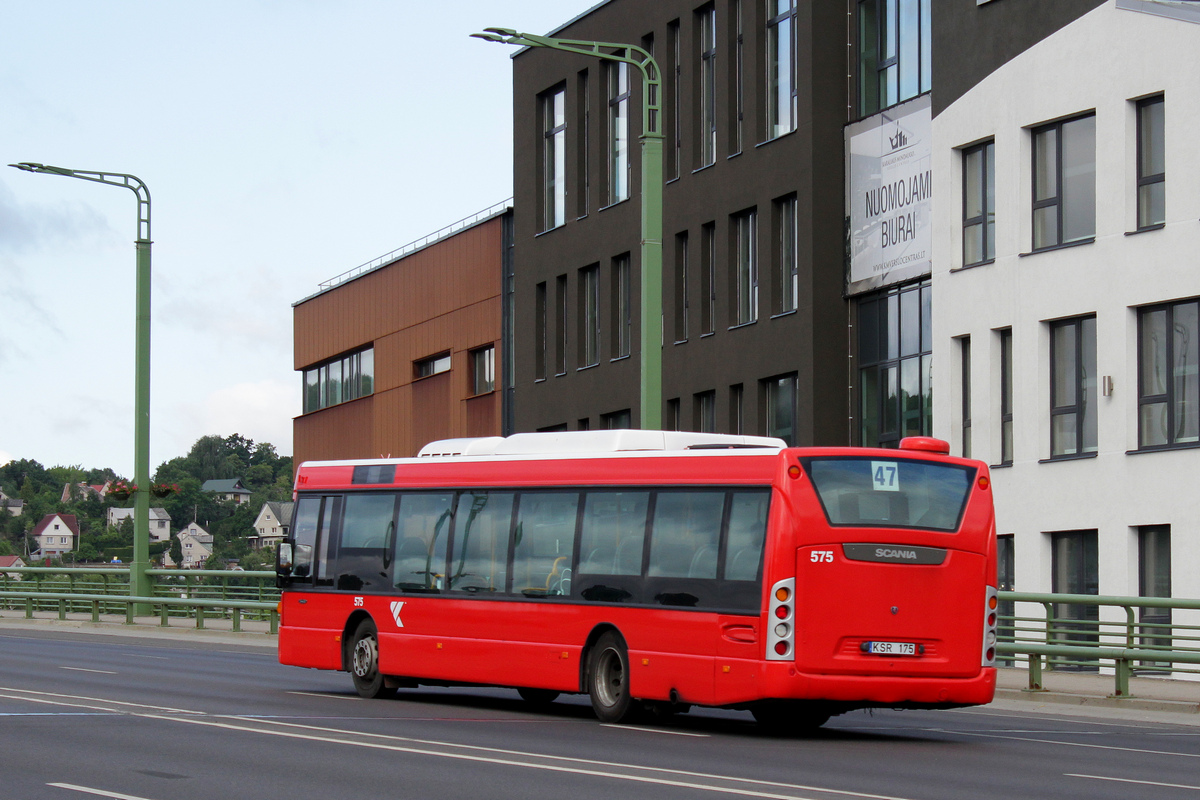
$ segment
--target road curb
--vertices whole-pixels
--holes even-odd
[[[997,688],[995,693],[996,699],[1097,708],[1178,713],[1196,716],[1200,714],[1200,704],[1189,702],[1132,696],[1128,697],[1112,697],[1078,694],[1054,691],[1032,691],[1021,689]]]

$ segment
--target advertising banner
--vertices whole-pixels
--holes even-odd
[[[847,127],[846,211],[849,261],[846,294],[857,294],[930,274],[932,233],[931,114],[929,95],[925,95]]]

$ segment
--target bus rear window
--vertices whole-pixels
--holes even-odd
[[[829,524],[835,526],[894,527],[954,531],[958,529],[976,470],[971,467],[906,459],[893,460],[857,457],[837,458],[806,458],[799,460],[816,489]]]

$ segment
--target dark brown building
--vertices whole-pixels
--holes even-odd
[[[638,44],[653,53],[662,71],[664,129],[663,356],[664,428],[776,435],[798,444],[841,444],[849,441],[848,316],[844,297],[843,126],[847,119],[846,6],[840,3],[734,0],[710,2],[607,0],[551,34],[564,38]],[[642,92],[640,73],[611,61],[533,47],[514,54],[515,319],[515,428],[521,430],[639,426],[640,151]]]
[[[329,281],[318,293],[294,304],[294,368],[303,374],[304,413],[294,420],[294,463],[310,460],[413,456],[430,440],[466,436],[498,435],[505,431],[502,371],[503,287],[508,270],[512,220],[512,209],[506,203],[398,251]]]

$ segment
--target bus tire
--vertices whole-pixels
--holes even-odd
[[[540,707],[549,705],[560,696],[560,692],[552,690],[527,687],[519,687],[517,690],[520,697],[528,703],[532,705]]]
[[[594,712],[599,720],[606,723],[617,723],[631,720],[637,707],[629,692],[629,661],[626,647],[621,637],[611,630],[600,637],[589,654],[588,691]]]
[[[377,628],[371,620],[363,620],[356,629],[350,651],[350,671],[356,691],[361,697],[370,699],[387,697],[395,694],[395,689],[386,686],[383,674],[379,671],[378,642]]]

